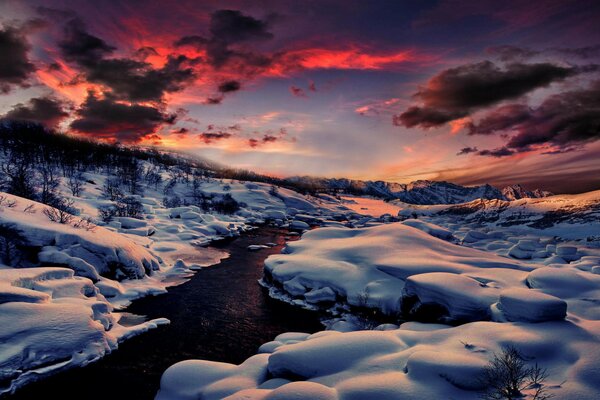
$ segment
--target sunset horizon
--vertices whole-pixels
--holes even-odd
[[[600,148],[597,134],[599,34],[591,27],[599,14],[598,4],[549,1],[545,3],[509,2],[494,10],[483,3],[423,2],[377,2],[372,7],[358,1],[341,4],[334,2],[272,2],[266,7],[244,2],[179,2],[168,7],[132,2],[6,1],[1,3],[3,53],[19,61],[1,74],[0,117],[34,120],[67,133],[100,140],[184,151],[222,164],[278,176],[305,175],[407,183],[422,179],[473,185],[489,183],[498,186],[517,184],[564,194],[600,189],[598,159]]]

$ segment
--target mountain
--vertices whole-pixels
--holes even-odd
[[[547,197],[552,195],[552,193],[547,191],[543,191],[539,189],[536,189],[532,191],[528,191],[524,189],[520,184],[505,186],[501,191],[506,200],[510,201],[515,200],[526,198],[540,198]]]
[[[519,185],[512,185],[500,190],[488,184],[477,186],[465,186],[443,181],[420,180],[407,184],[382,181],[366,181],[346,179],[334,179],[307,177],[292,177],[285,180],[289,183],[295,185],[301,185],[312,188],[317,191],[332,191],[358,195],[367,195],[388,200],[399,200],[405,203],[426,205],[441,204],[457,204],[469,202],[478,199],[514,200],[524,198],[541,198],[552,194],[538,189],[531,191],[526,190]]]
[[[479,226],[496,227],[519,227],[543,230],[549,235],[567,238],[579,238],[586,237],[591,241],[598,241],[600,229],[600,190],[574,195],[556,195],[539,198],[525,198],[511,201],[496,199],[478,199],[462,204],[432,205],[418,205],[404,204],[399,214],[401,218],[417,218],[443,225],[447,222],[465,225],[473,223]]]

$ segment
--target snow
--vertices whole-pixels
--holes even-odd
[[[527,265],[478,250],[456,245],[430,235],[418,229],[399,223],[394,223],[359,229],[339,228],[322,228],[305,233],[300,241],[289,243],[281,254],[271,256],[265,261],[266,283],[274,290],[279,287],[294,298],[313,302],[311,291],[324,289],[333,292],[350,305],[375,307],[386,313],[392,313],[400,310],[400,302],[406,282],[410,282],[406,296],[415,294],[411,290],[427,291],[431,296],[435,290],[431,283],[427,286],[427,273],[444,272],[453,283],[464,287],[467,280],[470,289],[463,295],[478,298],[482,291],[491,292],[488,306],[498,291],[490,286],[484,289],[475,278],[497,274],[496,287],[511,284],[526,271],[534,268]],[[439,293],[440,298],[448,296],[448,303],[455,301],[460,293],[452,290],[451,285],[441,282],[446,289]],[[472,312],[478,315],[480,307],[473,307]],[[434,281],[439,276],[432,274]],[[466,316],[459,312],[461,318]]]
[[[10,385],[1,387],[0,394],[8,392],[31,381],[37,380],[40,376],[75,366],[84,365],[97,359],[117,348],[119,341],[165,322],[161,320],[148,321],[130,328],[118,325],[118,318],[113,312],[113,307],[96,288],[90,279],[76,276],[72,270],[66,268],[50,267],[41,268],[0,269],[0,378]]]
[[[511,321],[539,322],[557,320],[561,320],[566,317],[567,307],[567,303],[563,300],[553,296],[538,291],[519,288],[512,288],[501,291],[499,301],[497,307],[499,311],[503,313],[505,318]]]
[[[369,398],[386,399],[408,398],[413,399],[453,398],[470,400],[480,398],[481,383],[477,379],[493,354],[509,343],[513,345],[527,357],[528,362],[537,362],[548,368],[550,392],[559,398],[592,399],[596,397],[600,372],[592,366],[600,354],[598,350],[599,339],[588,330],[598,331],[598,323],[579,324],[567,321],[559,321],[531,324],[504,322],[474,322],[455,327],[444,327],[425,330],[406,324],[395,330],[381,331],[337,332],[325,331],[267,348],[262,348],[263,353],[252,357],[239,366],[205,361],[190,360],[175,364],[164,373],[157,399],[203,399],[226,398],[239,399],[304,398],[359,399]],[[247,363],[251,363],[253,371],[262,371],[251,375]]]
[[[514,200],[478,200],[456,205],[413,206],[399,202],[387,203],[363,197],[306,196],[267,184],[208,179],[200,184],[204,194],[229,194],[243,206],[233,215],[208,213],[193,205],[170,208],[162,206],[163,191],[144,186],[142,219],[120,217],[89,230],[49,221],[41,211],[46,206],[6,195],[17,202],[17,207],[0,207],[0,222],[14,224],[26,236],[31,254],[10,266],[0,266],[0,366],[1,394],[56,371],[87,364],[116,349],[120,341],[169,322],[162,318],[128,325],[119,311],[134,299],[145,295],[165,293],[168,286],[185,281],[195,270],[215,263],[228,254],[203,247],[212,242],[235,237],[263,222],[286,228],[303,237],[266,260],[263,283],[274,297],[311,309],[331,312],[330,330],[314,333],[285,332],[259,348],[257,354],[239,365],[199,360],[182,361],[169,368],[162,377],[158,399],[349,399],[444,398],[477,399],[481,388],[477,378],[494,353],[514,344],[529,360],[548,368],[550,392],[558,398],[593,399],[600,390],[600,372],[596,366],[600,355],[600,280],[599,217],[600,191],[579,195]],[[460,201],[495,193],[487,185],[465,191],[453,185],[418,182],[403,189],[420,202]],[[82,216],[98,217],[98,207],[111,203],[100,195],[106,175],[85,173],[96,185],[87,184],[81,197],[73,199]],[[360,330],[359,314],[367,308],[378,312],[389,323],[375,323],[372,330]],[[172,188],[172,194],[184,198],[191,188],[181,181]],[[271,244],[249,245],[248,251],[262,250]],[[400,317],[431,322],[403,321]],[[37,213],[24,211],[31,204]]]
[[[406,216],[418,215],[418,220],[371,226],[373,219],[361,221],[362,228],[328,227],[305,232],[300,240],[288,244],[279,255],[270,256],[266,261],[262,284],[268,287],[272,296],[309,309],[323,309],[335,316],[328,330],[311,334],[294,333],[282,334],[259,348],[260,358],[249,358],[268,373],[264,379],[245,380],[242,365],[219,365],[228,372],[222,376],[209,375],[213,364],[207,361],[186,361],[167,369],[157,399],[214,398],[212,388],[217,387],[231,399],[312,398],[335,399],[430,399],[435,398],[478,399],[483,388],[478,378],[494,354],[511,345],[523,354],[528,364],[537,363],[548,370],[547,391],[557,398],[595,399],[600,391],[600,371],[596,366],[600,356],[600,311],[597,306],[600,296],[600,250],[591,235],[597,225],[595,206],[599,192],[575,196],[559,196],[488,204],[496,217],[501,204],[500,220],[472,218],[472,214],[460,216],[441,213],[447,206],[412,206]],[[417,318],[425,313],[434,323],[410,321],[400,324],[382,324],[369,331],[355,324],[355,313],[365,306],[393,316],[402,311],[403,318]],[[177,389],[180,364],[189,366],[188,378],[207,370],[208,380],[184,379],[190,394],[172,395]],[[549,228],[527,226],[562,208],[572,211],[568,219],[555,220]],[[506,224],[508,215],[520,215],[515,224]]]
[[[208,213],[193,205],[169,208],[162,205],[163,189],[143,185],[144,195],[134,195],[144,206],[143,218],[116,217],[108,223],[102,223],[98,217],[99,207],[112,204],[102,194],[101,188],[108,177],[100,173],[86,172],[85,179],[94,183],[87,183],[80,197],[69,196],[64,180],[59,187],[62,194],[73,200],[79,215],[69,224],[52,223],[42,211],[48,206],[0,192],[5,201],[0,207],[0,223],[13,224],[26,238],[27,257],[13,260],[13,266],[0,266],[0,378],[6,384],[0,388],[0,393],[13,391],[18,387],[47,374],[93,361],[116,349],[120,341],[170,322],[161,318],[126,326],[119,324],[121,310],[138,297],[165,293],[168,286],[182,283],[192,275],[194,270],[217,263],[229,255],[222,251],[205,247],[213,241],[235,237],[266,221],[285,228],[297,215],[296,226],[308,230],[307,220],[316,225],[333,222],[333,218],[344,219],[353,213],[334,198],[323,199],[302,195],[281,187],[274,194],[270,185],[226,180],[207,179],[202,181],[201,190],[208,194],[222,195],[228,193],[242,205],[240,211],[231,215]],[[172,194],[184,198],[189,195],[190,187],[181,181],[172,188]],[[74,226],[83,217],[90,217],[97,222],[91,229]],[[315,293],[315,301],[323,301],[330,293]],[[249,246],[249,250],[259,250],[273,244]],[[15,207],[5,206],[12,201],[17,202]]]

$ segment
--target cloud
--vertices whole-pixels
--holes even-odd
[[[95,62],[113,53],[117,49],[108,44],[102,39],[87,32],[85,25],[79,18],[72,18],[64,25],[64,37],[59,43],[59,47],[66,60],[74,62],[84,66],[94,67]]]
[[[199,134],[199,138],[206,144],[210,144],[220,140],[227,139],[231,137],[232,135],[231,133],[223,131],[219,131],[215,132],[203,132]]]
[[[468,116],[473,112],[505,100],[517,98],[537,88],[545,87],[554,82],[561,81],[582,71],[580,67],[565,67],[549,63],[523,64],[518,63],[510,64],[502,68],[489,61],[485,61],[477,63],[464,65],[445,70],[431,78],[414,96],[422,102],[422,106],[412,106],[394,119],[395,123],[407,127],[416,127],[429,128],[442,125],[450,121]]]
[[[546,56],[550,55],[555,56],[566,56],[570,58],[575,57],[584,60],[590,59],[600,55],[600,44],[593,45],[574,48],[555,47],[551,47],[540,50],[536,50],[524,47],[509,45],[505,45],[493,46],[486,49],[486,53],[493,56],[496,56],[499,60],[507,62],[521,61],[533,58],[537,56]]]
[[[462,155],[479,152],[477,147],[464,147],[456,154],[458,155]]]
[[[241,85],[239,81],[233,80],[229,80],[222,83],[218,86],[218,91],[222,93],[226,93],[233,92],[237,91],[241,89]]]
[[[174,44],[175,47],[188,46],[190,46],[198,48],[202,48],[208,43],[208,39],[198,35],[190,35],[179,38]]]
[[[23,120],[37,122],[51,128],[55,128],[63,120],[70,115],[64,108],[64,104],[59,100],[50,96],[33,98],[25,104],[20,103],[16,105],[9,111],[0,118],[15,120]]]
[[[190,35],[182,37],[173,44],[177,47],[182,46],[190,46],[205,51],[209,62],[214,68],[221,68],[227,65],[241,67],[243,72],[249,73],[256,68],[267,68],[272,62],[271,57],[249,50],[247,44],[271,39],[275,36],[269,31],[269,21],[257,19],[236,10],[216,10],[211,16],[209,30],[210,34],[208,38],[197,35]],[[236,46],[240,44],[244,44],[243,50]]]
[[[578,48],[552,48],[549,50],[569,56],[574,56],[583,59],[587,59],[599,56],[600,54],[600,44],[596,44],[596,45],[580,47]]]
[[[113,140],[129,143],[135,143],[155,133],[161,126],[174,124],[177,115],[167,113],[155,106],[123,103],[112,97],[108,96],[101,98],[94,92],[89,92],[86,99],[76,111],[76,118],[70,125],[71,129],[80,133],[88,135],[98,139]]]
[[[531,116],[531,110],[527,105],[521,104],[508,104],[499,107],[488,113],[476,124],[472,123],[468,124],[468,135],[488,135],[496,132],[505,130],[515,125],[527,121]]]
[[[306,97],[306,93],[305,93],[304,89],[301,88],[294,85],[291,85],[289,89],[291,94],[297,97]]]
[[[512,133],[505,146],[503,151],[480,152],[481,155],[499,156],[528,151],[540,147],[548,148],[548,153],[554,154],[572,150],[574,148],[600,139],[600,80],[592,83],[587,88],[569,91],[552,95],[547,98],[536,108],[530,108],[524,105],[518,104],[504,106],[492,111],[477,124],[472,126],[469,131],[474,134]]]
[[[157,50],[153,47],[149,46],[144,46],[135,51],[134,56],[134,58],[138,59],[142,61],[151,56],[158,56],[159,54]]]
[[[66,23],[64,31],[64,36],[59,46],[66,60],[74,62],[81,67],[87,81],[105,86],[115,98],[134,102],[161,101],[165,93],[171,93],[179,91],[194,80],[196,76],[192,66],[197,61],[182,55],[169,55],[164,65],[160,68],[155,68],[140,58],[157,52],[151,47],[144,47],[137,52],[133,58],[107,58],[117,49],[100,38],[88,33],[85,26],[77,17]]]
[[[498,46],[493,46],[486,49],[486,53],[493,56],[497,56],[500,60],[508,62],[521,61],[535,56],[541,53],[538,51],[527,48],[511,45],[500,45]]]
[[[515,152],[514,151],[509,149],[505,146],[503,147],[498,148],[491,150],[482,150],[477,153],[478,155],[482,156],[503,157],[515,154]]]
[[[35,66],[29,59],[30,45],[25,36],[25,27],[15,27],[7,26],[0,30],[0,93],[7,93],[15,86],[25,87],[29,86],[28,81],[29,77],[35,70]]]

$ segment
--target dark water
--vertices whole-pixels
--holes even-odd
[[[131,313],[145,315],[149,318],[167,317],[171,323],[126,341],[114,352],[101,360],[86,367],[69,370],[24,387],[7,399],[152,399],[158,390],[160,377],[166,368],[179,361],[187,359],[205,359],[238,364],[255,353],[260,344],[271,340],[280,333],[290,331],[314,332],[322,329],[317,314],[296,308],[270,298],[257,282],[262,275],[263,261],[270,254],[279,253],[284,243],[284,233],[277,229],[265,227],[249,233],[221,247],[231,253],[230,257],[211,267],[201,270],[187,283],[169,289],[169,294],[137,300],[126,310]],[[269,242],[278,243],[277,247],[251,252],[245,248],[251,244],[264,244]]]

